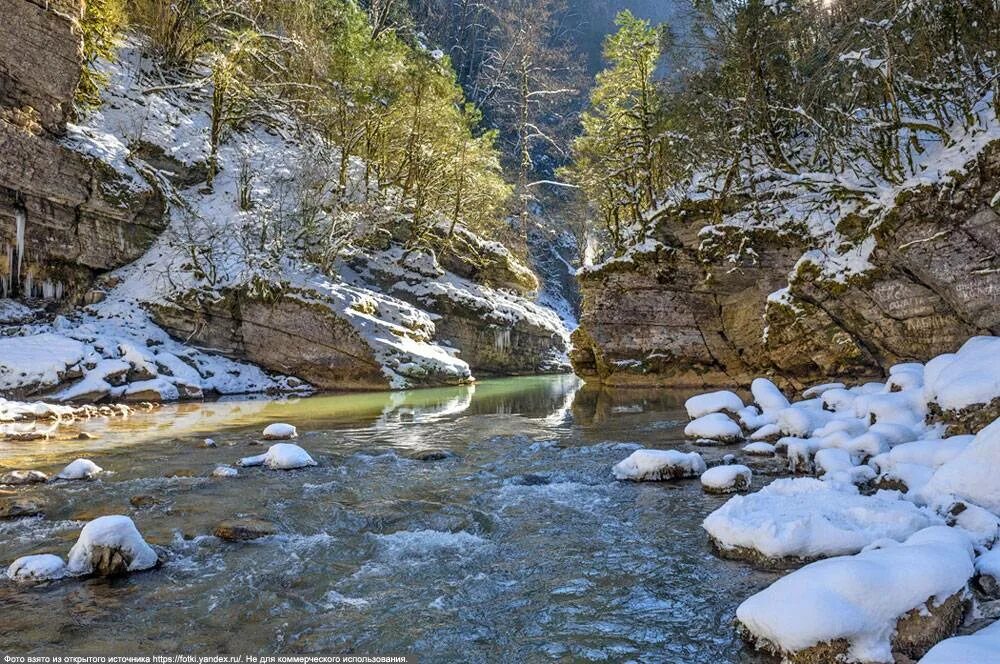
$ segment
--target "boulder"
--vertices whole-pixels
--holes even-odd
[[[735,464],[716,466],[709,469],[701,475],[700,480],[703,489],[706,493],[723,494],[744,492],[749,490],[752,479],[752,470],[746,466]]]
[[[67,575],[66,563],[58,556],[50,554],[39,554],[18,558],[7,568],[7,577],[13,581],[24,583],[34,583],[61,579]]]
[[[75,545],[70,550],[68,564],[69,572],[76,575],[94,575],[104,577],[120,576],[127,573],[149,569],[159,564],[157,554],[144,540],[132,520],[125,516],[115,515],[99,517],[85,525]]]
[[[260,519],[235,519],[221,522],[214,528],[213,533],[217,538],[232,542],[247,541],[275,535],[278,531],[274,524]]]
[[[44,513],[45,503],[43,500],[27,497],[17,497],[13,498],[0,498],[0,519],[13,519],[25,517],[42,515]]]
[[[40,471],[32,470],[13,470],[0,475],[0,485],[4,485],[19,486],[46,482],[49,476]]]
[[[614,477],[618,480],[647,481],[656,481],[696,477],[700,476],[706,469],[706,465],[700,454],[694,452],[686,453],[670,450],[641,449],[635,451],[628,457],[614,466],[612,470]]]

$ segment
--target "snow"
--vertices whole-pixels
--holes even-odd
[[[69,480],[81,480],[90,479],[103,472],[102,468],[89,459],[76,459],[65,467],[56,477],[56,479]]]
[[[978,433],[965,449],[939,467],[927,483],[920,491],[920,496],[929,502],[944,495],[953,495],[1000,514],[1000,494],[997,471],[1000,466],[1000,418]]]
[[[702,394],[690,398],[684,403],[689,418],[696,419],[708,414],[726,411],[737,415],[744,407],[742,399],[731,391],[718,391],[710,393]]]
[[[720,492],[736,492],[741,486],[745,489],[749,489],[752,479],[752,470],[744,465],[733,464],[713,467],[701,474],[700,481],[703,487]]]
[[[923,397],[927,403],[936,403],[942,410],[959,410],[979,404],[987,404],[1000,396],[1000,337],[980,337],[972,337],[955,353],[938,356],[927,363],[924,372],[924,386]]]
[[[671,450],[640,449],[635,451],[628,457],[614,466],[612,470],[614,477],[618,480],[649,481],[656,481],[681,477],[695,477],[701,475],[706,469],[706,465],[700,454],[693,452],[687,453]]]
[[[263,431],[262,435],[265,440],[280,440],[293,439],[299,437],[295,426],[283,423],[274,423],[267,426]]]
[[[943,664],[982,663],[1000,661],[1000,620],[990,625],[981,629],[970,635],[949,638],[938,643],[920,659],[918,664]]]
[[[965,535],[948,527],[936,526],[915,532],[902,544],[882,542],[879,546],[853,556],[839,557],[812,563],[780,579],[766,589],[743,602],[737,609],[737,618],[751,633],[770,642],[786,653],[793,653],[818,644],[843,639],[848,643],[847,657],[852,661],[892,662],[891,641],[898,618],[922,606],[930,599],[939,603],[964,589],[973,572],[971,545]]]
[[[92,556],[96,547],[106,547],[119,550],[131,559],[127,571],[140,571],[154,567],[157,563],[157,554],[144,540],[132,520],[128,516],[115,515],[100,517],[91,521],[84,526],[75,545],[69,550],[68,571],[75,575],[84,575],[93,572]]]
[[[244,467],[263,466],[276,470],[289,470],[319,465],[303,448],[296,445],[287,443],[279,443],[271,446],[265,454],[241,459],[239,465]]]
[[[60,377],[69,367],[79,364],[86,355],[86,347],[78,341],[50,333],[19,337],[0,337],[0,390],[14,389],[26,384],[44,387],[57,385],[60,381]]]
[[[786,408],[790,405],[788,400],[776,385],[770,380],[763,378],[756,378],[751,385],[751,390],[754,400],[764,413],[781,410]]]
[[[58,556],[50,554],[27,555],[17,559],[7,568],[7,577],[11,580],[18,582],[37,582],[61,579],[67,575],[66,562]]]
[[[765,442],[754,442],[743,446],[742,451],[750,455],[761,456],[770,456],[775,454],[775,447],[773,444]]]
[[[820,397],[826,392],[835,389],[842,389],[846,386],[842,383],[837,382],[835,383],[826,383],[814,386],[804,390],[802,394],[803,398],[808,399]]]
[[[754,549],[770,559],[797,558],[805,559],[854,553],[872,543],[885,538],[901,540],[920,529],[941,522],[931,511],[900,499],[897,492],[879,492],[873,496],[860,495],[854,486],[828,482],[812,478],[777,479],[754,494],[734,497],[704,520],[703,527],[723,549],[741,547]]]
[[[698,418],[690,422],[685,428],[684,432],[686,436],[697,438],[721,441],[737,441],[743,439],[743,433],[740,425],[727,416],[721,413],[712,413]]]
[[[228,478],[237,477],[239,473],[238,469],[230,466],[218,466],[213,470],[212,476],[218,478]]]

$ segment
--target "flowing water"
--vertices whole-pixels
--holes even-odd
[[[161,568],[116,580],[67,580],[33,588],[0,581],[0,652],[51,654],[296,653],[419,654],[422,661],[548,661],[755,662],[736,639],[732,623],[736,605],[775,577],[712,556],[699,522],[726,498],[702,494],[697,481],[634,484],[613,481],[609,468],[638,445],[683,449],[681,393],[583,389],[573,376],[489,380],[472,387],[382,394],[324,396],[284,401],[238,401],[172,406],[125,420],[84,423],[98,440],[0,443],[0,467],[58,471],[68,460],[85,455],[112,472],[95,481],[51,483],[19,491],[48,500],[47,517],[0,522],[0,565],[26,553],[67,553],[84,521],[107,513],[129,514],[150,543],[163,547],[167,561]],[[217,465],[262,452],[257,436],[264,424],[279,420],[299,426],[301,444],[320,462],[319,467],[289,472],[243,469],[235,480],[206,477]],[[239,516],[260,517],[276,524],[281,534],[242,545],[223,542],[209,535],[219,521]],[[129,503],[133,496],[153,496],[155,505],[136,509]],[[732,449],[710,448],[700,450],[709,461]],[[219,444],[212,450],[201,443],[208,434]]]

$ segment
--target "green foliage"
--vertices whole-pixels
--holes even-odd
[[[80,22],[80,26],[83,45],[83,67],[81,73],[81,78],[76,91],[76,102],[83,106],[97,106],[100,102],[100,90],[107,82],[106,77],[94,67],[99,59],[114,59],[116,40],[126,24],[126,13],[122,0],[88,0],[85,4],[84,12]]]

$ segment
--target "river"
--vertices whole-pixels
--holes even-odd
[[[0,652],[48,654],[301,653],[418,654],[424,662],[626,661],[688,663],[757,662],[736,638],[732,623],[736,605],[776,577],[712,556],[699,522],[726,498],[703,494],[697,481],[634,484],[613,481],[609,469],[637,445],[683,449],[684,393],[584,388],[574,376],[548,376],[485,381],[474,386],[392,393],[321,396],[288,400],[240,400],[168,406],[133,418],[82,423],[98,439],[0,443],[0,467],[36,468],[54,473],[76,456],[87,456],[110,472],[96,481],[49,483],[20,491],[48,500],[47,517],[0,522],[0,565],[26,553],[66,553],[86,520],[105,514],[129,514],[150,543],[164,548],[167,560],[161,568],[115,580],[68,580],[33,588],[0,581]],[[290,473],[244,468],[234,480],[207,477],[214,468],[260,452],[259,431],[276,420],[297,425],[301,444],[321,465]],[[249,543],[225,543],[209,535],[219,521],[246,515],[276,523],[281,534]],[[698,448],[709,462],[734,448]],[[134,496],[152,496],[156,504],[136,509],[129,502]],[[219,447],[203,446],[210,435]]]

